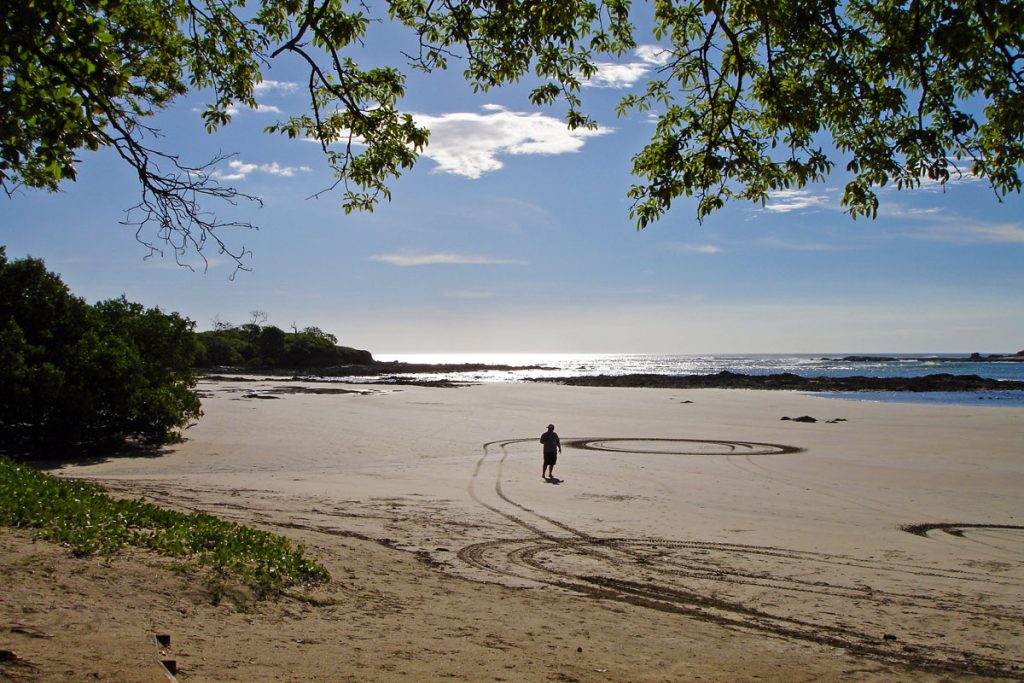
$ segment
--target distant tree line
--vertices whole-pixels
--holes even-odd
[[[178,315],[146,308],[123,297],[90,305],[70,292],[59,276],[46,270],[43,260],[28,258],[9,262],[4,248],[0,245],[0,441],[7,445],[81,444],[132,441],[155,444],[178,440],[177,430],[201,415],[200,400],[196,392],[193,365],[198,349],[192,322]]]
[[[235,326],[228,323],[215,323],[215,329],[198,333],[199,349],[196,364],[198,368],[229,367],[260,369],[289,368],[299,369],[373,363],[372,355],[367,351],[337,345],[337,338],[315,326],[289,332],[272,325],[261,325],[258,321],[260,312],[254,312],[253,322]]]

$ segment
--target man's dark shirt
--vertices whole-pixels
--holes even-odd
[[[560,446],[560,441],[556,432],[552,431],[549,431],[542,434],[540,438],[540,441],[543,445],[544,452],[549,453],[553,453],[558,451]]]

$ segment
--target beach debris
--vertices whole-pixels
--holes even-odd
[[[886,633],[883,637],[883,640],[888,641],[895,641],[897,640],[897,636],[893,634]]]
[[[178,683],[176,676],[179,670],[176,660],[169,657],[170,652],[171,640],[170,634],[162,633],[154,633],[154,641],[157,647],[157,660],[166,679],[169,683]]]

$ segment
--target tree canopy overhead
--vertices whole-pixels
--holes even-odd
[[[295,58],[305,65],[308,109],[267,128],[268,132],[316,140],[334,171],[344,211],[367,210],[390,195],[388,183],[413,165],[429,134],[401,109],[406,71],[460,67],[471,88],[485,90],[529,79],[534,106],[561,105],[569,127],[594,126],[582,97],[584,83],[599,72],[600,62],[652,40],[664,49],[664,66],[643,87],[621,99],[620,114],[644,110],[658,117],[652,138],[633,158],[632,216],[639,229],[662,217],[680,197],[695,197],[698,220],[735,199],[764,202],[772,192],[823,180],[840,164],[850,175],[842,202],[852,216],[874,216],[878,205],[875,189],[890,184],[906,188],[968,172],[989,182],[997,197],[1021,189],[1020,169],[1024,158],[1024,5],[1017,0],[657,0],[632,7],[627,0],[382,0],[375,3],[335,0],[185,0],[36,0],[3,4],[0,40],[0,186],[9,193],[20,185],[53,190],[74,176],[79,150],[111,147],[139,173],[141,201],[129,214],[142,240],[156,249],[165,241],[179,254],[212,241],[237,258],[217,232],[227,225],[205,207],[208,200],[234,201],[247,195],[219,183],[210,172],[222,156],[198,165],[157,147],[147,118],[189,90],[212,92],[212,101],[202,115],[210,132],[229,123],[232,105],[255,105],[254,88],[276,59]],[[353,59],[373,20],[401,23],[419,47],[391,66],[364,68]],[[638,36],[634,24],[654,27],[652,36]]]
[[[823,180],[838,162],[826,152],[823,140],[835,147],[852,175],[841,201],[851,215],[875,216],[878,204],[874,189],[894,182],[899,188],[918,186],[923,179],[945,183],[954,174],[966,172],[988,180],[998,197],[1021,188],[1019,170],[1024,158],[1024,5],[1014,0],[854,0],[846,3],[833,0],[705,0],[701,2],[655,2],[656,35],[669,43],[670,57],[662,78],[650,81],[644,94],[624,97],[622,108],[653,109],[661,115],[652,141],[634,158],[633,173],[644,181],[631,188],[633,215],[641,227],[663,215],[679,195],[696,195],[698,219],[736,198],[764,201],[772,191]]]

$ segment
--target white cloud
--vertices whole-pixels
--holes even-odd
[[[652,68],[663,66],[669,61],[671,53],[660,46],[652,45],[641,45],[633,51],[639,61],[631,61],[624,63],[596,62],[597,72],[593,77],[584,81],[582,85],[600,88],[629,88],[648,75]]]
[[[230,116],[234,117],[243,112],[267,113],[276,114],[282,114],[283,112],[280,108],[275,105],[262,104],[258,103],[255,107],[240,107],[236,104],[231,104],[225,108],[225,113]],[[204,113],[205,109],[193,106],[192,111],[196,113]]]
[[[480,298],[489,298],[494,296],[494,292],[477,290],[454,290],[445,292],[445,297],[458,298],[467,298],[471,299]]]
[[[273,80],[264,80],[254,86],[254,94],[261,94],[273,91],[287,93],[295,90],[299,87],[298,83],[277,81]]]
[[[222,180],[237,180],[245,178],[249,174],[258,168],[258,164],[248,164],[233,159],[228,165],[231,170],[226,172],[218,170],[213,172],[213,177]]]
[[[831,202],[827,195],[816,195],[807,190],[797,189],[773,191],[764,208],[767,212],[782,213],[829,206]]]
[[[498,155],[555,155],[575,152],[582,148],[587,138],[608,134],[612,129],[601,127],[595,130],[569,130],[563,120],[541,114],[513,112],[497,105],[488,105],[483,108],[486,114],[459,112],[437,116],[427,115],[415,115],[416,124],[429,128],[431,132],[429,145],[422,154],[438,163],[435,170],[475,179],[504,167]]]
[[[255,172],[282,177],[292,177],[298,172],[310,172],[312,168],[305,166],[282,166],[275,161],[268,164],[260,164],[248,163],[237,160],[228,161],[229,171],[216,171],[211,175],[218,180],[240,180]]]
[[[437,252],[433,253],[404,253],[373,255],[369,259],[403,267],[429,265],[502,265],[511,264],[520,265],[526,263],[521,261],[482,256],[452,253],[448,252]]]
[[[597,72],[593,77],[584,81],[582,85],[600,88],[629,88],[645,77],[650,70],[650,64],[643,62],[631,62],[623,64],[604,62],[596,62]]]
[[[663,47],[656,45],[641,45],[635,49],[634,54],[643,61],[653,65],[660,66],[667,64],[671,56],[671,52]]]

